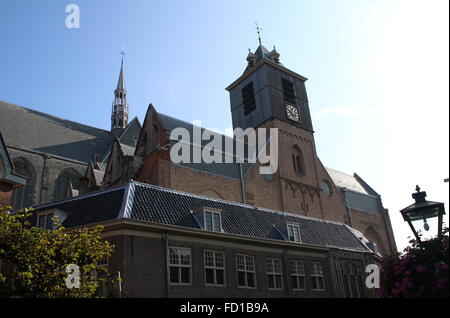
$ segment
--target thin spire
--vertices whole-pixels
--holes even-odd
[[[259,45],[263,44],[262,43],[260,33],[261,30],[262,32],[262,28],[260,28],[257,22],[253,22],[255,23],[258,37]]]
[[[117,87],[118,90],[125,90],[124,80],[123,67],[123,63],[124,57],[126,54],[123,46],[120,52],[121,56],[122,54],[121,61],[121,67],[120,72],[119,79]]]

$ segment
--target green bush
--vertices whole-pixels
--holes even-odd
[[[100,265],[100,261],[111,255],[114,247],[106,241],[102,240],[101,233],[103,229],[100,225],[92,229],[78,229],[74,231],[67,231],[59,224],[58,220],[54,220],[56,226],[54,230],[43,229],[32,226],[30,222],[31,212],[26,209],[11,214],[11,207],[0,208],[0,259],[5,264],[9,264],[10,270],[4,270],[0,274],[0,297],[94,297],[100,286],[105,282],[101,274],[106,270]],[[65,281],[68,275],[65,267],[70,264],[75,264],[79,266],[80,272],[80,288],[67,288]]]

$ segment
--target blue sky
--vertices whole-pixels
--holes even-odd
[[[225,1],[76,0],[64,1],[45,1],[5,0],[0,3],[0,36],[2,43],[0,54],[0,99],[68,119],[105,129],[110,129],[110,109],[120,65],[120,50],[123,45],[127,52],[125,59],[125,78],[131,115],[142,119],[150,102],[158,111],[190,122],[200,119],[205,127],[224,129],[231,126],[228,94],[224,89],[244,71],[248,48],[255,49],[258,44],[253,22],[257,21],[262,27],[262,43],[270,50],[275,44],[285,66],[308,78],[307,88],[319,157],[325,165],[350,174],[357,172],[382,195],[384,205],[389,209],[399,248],[405,246],[410,232],[397,211],[413,202],[411,196],[416,183],[428,192],[428,200],[446,201],[448,210],[448,184],[442,180],[449,176],[449,83],[448,0],[361,0]],[[80,8],[80,29],[68,29],[65,25],[66,15],[65,6],[75,2]]]

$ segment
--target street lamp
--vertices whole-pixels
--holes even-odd
[[[416,192],[411,195],[415,199],[415,203],[401,210],[404,221],[408,222],[409,225],[415,236],[419,242],[421,241],[413,222],[418,221],[424,221],[423,227],[425,231],[429,231],[430,227],[427,221],[433,218],[438,217],[438,234],[439,240],[442,236],[443,215],[445,214],[444,203],[434,202],[425,200],[426,195],[426,191],[420,191],[419,186],[416,186]]]

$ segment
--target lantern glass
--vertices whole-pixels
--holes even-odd
[[[431,218],[427,218],[423,219],[418,219],[411,221],[412,224],[416,231],[417,232],[422,234],[421,238],[422,242],[428,240],[437,236],[438,230],[438,223],[439,218],[437,217],[433,217]]]

